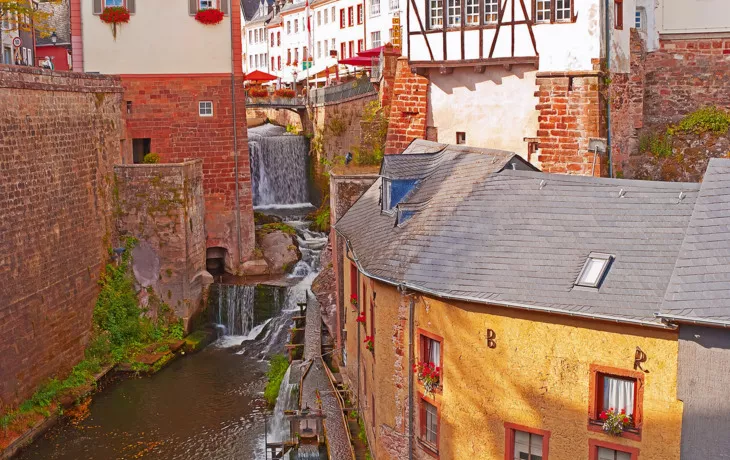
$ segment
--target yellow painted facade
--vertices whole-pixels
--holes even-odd
[[[418,328],[443,338],[443,362],[442,393],[429,396],[439,407],[439,459],[505,460],[505,422],[549,431],[549,455],[543,460],[568,460],[589,459],[589,439],[638,448],[640,460],[679,460],[682,411],[682,403],[676,399],[678,348],[677,331],[604,322],[530,311],[462,302],[444,301],[412,293],[403,295],[393,286],[359,276],[358,283],[359,304],[367,307],[367,330],[354,321],[357,314],[350,305],[352,264],[346,258],[343,272],[347,315],[345,326],[347,359],[345,374],[354,391],[358,386],[362,413],[375,459],[407,458],[409,345],[409,300],[414,299],[414,351],[418,354]],[[639,441],[588,430],[591,364],[632,371],[637,346],[646,353],[643,405],[643,422]],[[368,351],[362,342],[370,330],[372,319],[367,302],[375,295],[375,353]],[[415,397],[415,436],[420,436],[418,394],[424,390],[414,377]],[[415,458],[433,459],[416,441],[414,445]],[[496,348],[488,348],[486,338],[488,329],[494,331]],[[358,348],[360,355],[360,381],[358,385]]]

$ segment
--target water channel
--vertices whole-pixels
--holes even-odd
[[[306,150],[302,150],[301,140],[293,140],[276,129],[269,132],[281,140],[272,142],[263,135],[256,139],[258,160],[252,151],[252,174],[268,182],[265,187],[253,180],[259,207],[288,209],[288,223],[296,229],[302,258],[289,275],[271,284],[246,285],[226,277],[225,281],[212,285],[209,310],[211,323],[218,332],[219,338],[200,352],[177,360],[153,376],[141,378],[116,374],[102,381],[99,392],[94,395],[85,418],[63,420],[18,455],[20,460],[94,460],[146,458],[164,460],[170,459],[231,460],[265,459],[265,422],[277,419],[262,399],[268,360],[272,355],[283,352],[298,302],[303,302],[319,269],[319,253],[327,243],[326,235],[309,231],[308,223],[292,216],[297,210],[311,208],[306,191],[306,170],[300,172],[301,164],[306,165]],[[275,161],[266,160],[267,149],[273,149],[279,158]],[[303,153],[305,161],[287,169],[290,162],[298,161]],[[288,403],[284,400],[276,405],[280,412]],[[270,429],[269,438],[277,436],[276,428]],[[303,173],[304,193],[299,185]],[[292,148],[297,155],[287,155]]]

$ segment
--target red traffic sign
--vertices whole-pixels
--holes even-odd
[[[22,43],[22,39],[19,37],[14,37],[12,42],[15,47],[21,47],[23,42]]]

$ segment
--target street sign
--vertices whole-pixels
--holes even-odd
[[[12,42],[15,47],[18,48],[22,46],[22,39],[19,37],[14,37]]]

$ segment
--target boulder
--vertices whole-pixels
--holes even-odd
[[[269,268],[269,273],[274,275],[287,273],[301,258],[301,254],[298,248],[295,236],[291,235],[279,230],[274,230],[262,235],[258,245],[262,250],[264,259],[268,262]]]
[[[267,261],[263,259],[257,259],[248,261],[243,264],[242,269],[243,275],[248,276],[261,276],[269,274],[269,267]]]

